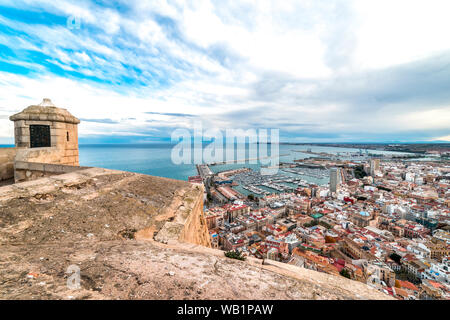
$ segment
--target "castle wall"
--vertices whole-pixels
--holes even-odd
[[[16,155],[17,149],[15,148],[0,148],[0,181],[8,180],[13,178],[14,176],[14,158]]]
[[[203,186],[195,185],[197,186],[191,185],[191,189],[179,196],[175,196],[171,205],[166,211],[167,217],[169,217],[163,226],[154,238],[155,240],[163,243],[167,243],[173,241],[185,242],[200,245],[207,247],[211,247],[211,243],[206,221],[203,210]]]
[[[178,240],[182,242],[186,242],[201,245],[207,247],[211,247],[211,242],[209,232],[204,215],[203,208],[203,198],[204,197],[200,196],[195,199],[195,203],[190,214],[184,223],[184,227]]]

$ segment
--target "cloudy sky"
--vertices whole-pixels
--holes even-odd
[[[51,98],[56,105],[67,109],[82,120],[79,130],[81,142],[148,142],[165,140],[177,128],[191,128],[194,123],[201,120],[204,128],[280,128],[280,141],[317,142],[379,142],[450,141],[450,0],[376,0],[217,1],[209,0],[182,1],[174,0],[128,1],[76,0],[0,0],[0,143],[13,143],[13,126],[7,117],[29,105],[38,103],[45,97]]]

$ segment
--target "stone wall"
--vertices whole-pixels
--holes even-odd
[[[61,161],[62,155],[64,154],[64,150],[59,149],[55,147],[46,147],[42,148],[19,148],[16,154],[15,161],[32,162],[44,163],[55,164],[63,164],[59,161]]]
[[[17,152],[16,161],[20,161],[37,162],[53,164],[60,164],[77,166],[79,165],[78,158],[78,149],[74,150],[68,149],[64,149],[56,147],[48,147],[44,148],[20,148]],[[71,154],[71,156],[68,155]]]
[[[64,153],[62,155],[60,163],[64,164],[73,165],[79,165],[78,140],[78,128],[77,124],[70,123],[54,122],[54,126],[53,131],[51,127],[51,137],[52,141],[56,140],[56,146],[59,148],[64,150]]]
[[[26,181],[35,180],[40,178],[45,177],[66,173],[68,173],[83,169],[87,169],[89,167],[84,167],[65,165],[59,164],[43,163],[35,162],[15,161],[14,166],[14,177],[15,183]]]
[[[203,196],[195,198],[195,203],[192,209],[192,212],[185,221],[184,226],[179,238],[179,241],[197,244],[207,247],[211,247],[211,242],[208,229],[204,215],[203,208]]]
[[[203,211],[203,186],[199,185],[191,185],[190,189],[175,198],[167,213],[170,216],[154,238],[157,241],[164,243],[168,243],[174,241],[186,242],[201,245],[207,247],[211,247],[211,243],[209,233]]]
[[[0,181],[8,180],[13,178],[14,176],[14,158],[16,155],[17,149],[15,148],[0,148]]]

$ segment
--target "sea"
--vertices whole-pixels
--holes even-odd
[[[172,161],[172,151],[176,144],[169,143],[154,143],[150,144],[79,144],[79,160],[81,166],[103,167],[104,168],[128,171],[145,174],[170,178],[180,180],[187,180],[189,176],[194,176],[198,174],[193,159],[187,163],[178,164]],[[296,159],[302,159],[310,157],[316,157],[316,155],[300,152],[308,150],[314,152],[325,152],[330,154],[367,152],[364,150],[351,148],[305,145],[279,144],[279,162],[292,162]],[[215,172],[243,167],[251,168],[258,171],[262,165],[267,165],[267,158],[265,163],[258,161],[255,163],[244,162],[220,164],[209,166]],[[232,147],[238,160],[249,159],[249,144],[241,145],[236,144]],[[304,176],[303,179],[312,183],[323,184],[329,182],[326,180],[318,180],[314,177]],[[404,153],[376,150],[367,150],[372,154],[406,154]],[[238,151],[245,152],[244,158],[239,158]],[[270,155],[271,147],[269,144],[264,146]],[[10,145],[0,145],[0,147],[13,147]],[[225,149],[222,154],[227,154]],[[193,158],[194,150],[191,153]],[[263,145],[258,145],[259,149]]]

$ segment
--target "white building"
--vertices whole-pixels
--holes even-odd
[[[443,283],[450,284],[450,259],[448,258],[444,258],[442,263],[432,263],[430,268],[424,271],[423,278],[433,280]]]

